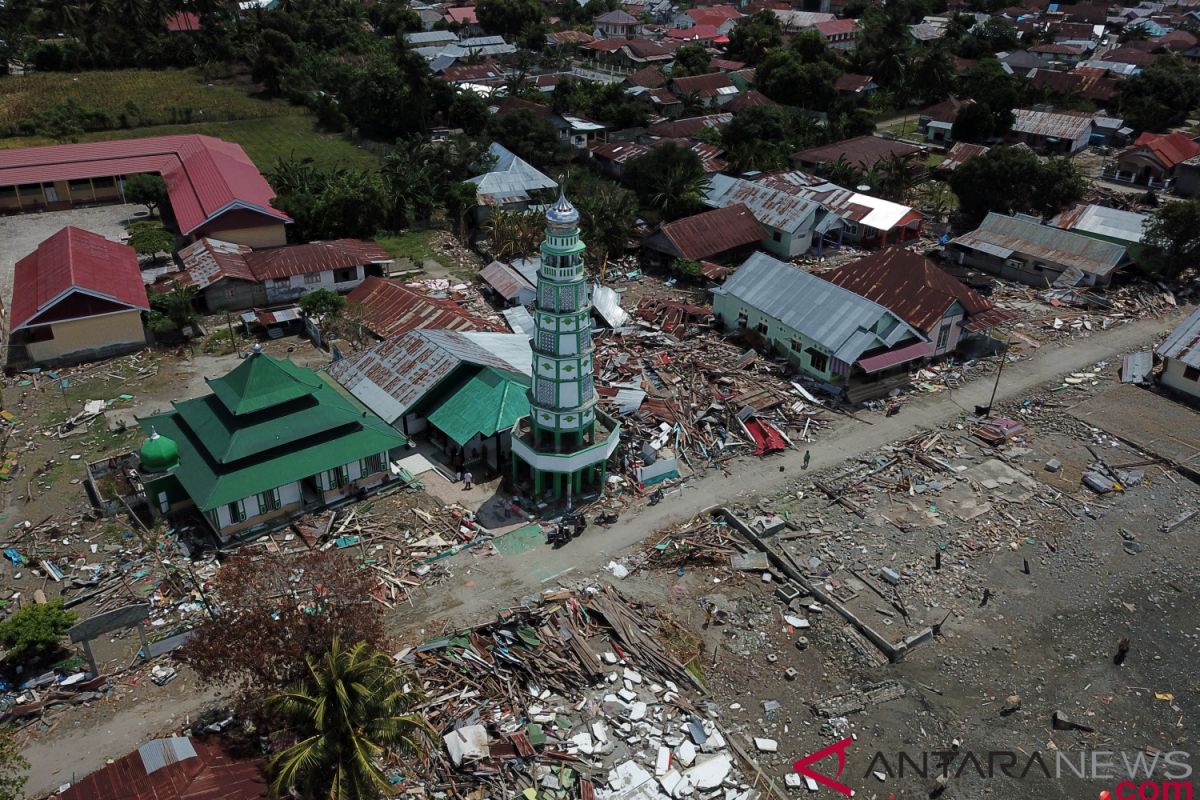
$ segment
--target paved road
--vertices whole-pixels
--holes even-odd
[[[782,482],[799,474],[804,451],[789,451],[776,457],[735,463],[730,477],[714,471],[702,478],[693,478],[655,507],[647,507],[609,529],[589,528],[583,536],[557,551],[543,545],[528,554],[478,561],[468,551],[447,564],[455,577],[432,590],[397,622],[409,628],[409,620],[448,620],[455,625],[473,624],[525,595],[598,572],[608,562],[652,532],[687,519],[705,507],[730,503],[746,497],[771,496]],[[846,420],[832,431],[824,430],[810,447],[814,468],[821,468],[864,454],[887,442],[901,439],[961,414],[973,412],[974,406],[987,404],[994,382],[989,378],[977,380],[956,391],[924,396],[905,404],[901,413],[889,419],[877,414],[862,415],[873,424]],[[1020,397],[1030,390],[1060,376],[1107,360],[1111,363],[1123,353],[1146,345],[1174,324],[1172,319],[1134,321],[1063,347],[1045,346],[1030,358],[1005,367],[996,402]]]

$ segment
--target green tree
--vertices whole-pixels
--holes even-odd
[[[388,656],[363,641],[345,649],[336,637],[324,657],[307,656],[308,675],[303,681],[269,699],[269,706],[285,720],[286,730],[298,741],[280,752],[269,763],[272,791],[278,797],[294,789],[304,798],[336,800],[368,800],[392,793],[392,788],[378,765],[384,756],[393,754],[412,758],[425,753],[432,732],[419,715],[411,711],[421,698],[408,687],[413,680],[394,666]]]
[[[128,202],[146,205],[152,215],[157,215],[168,199],[167,187],[161,176],[153,173],[139,173],[128,177],[125,181],[124,190],[125,197]]]
[[[983,143],[987,141],[992,137],[995,130],[996,121],[995,116],[985,103],[976,102],[961,107],[951,127],[951,136],[956,141]]]
[[[176,284],[169,292],[158,292],[150,289],[149,296],[150,309],[148,320],[150,327],[155,331],[162,334],[181,333],[196,321],[195,301],[198,291],[195,285]]]
[[[25,606],[0,624],[0,643],[4,648],[10,661],[15,662],[52,653],[60,646],[62,638],[77,619],[76,614],[63,608],[61,599],[44,604],[33,604]]]
[[[684,45],[677,50],[671,72],[671,77],[685,77],[710,73],[709,65],[712,58],[704,47],[695,43]]]
[[[130,224],[126,227],[129,234],[128,244],[141,256],[153,256],[164,252],[169,254],[173,252],[176,238],[174,234],[164,228],[161,223],[147,220],[142,220]]]
[[[969,223],[975,223],[990,211],[1002,213],[1023,212],[1045,215],[1052,214],[1081,198],[1088,185],[1068,158],[1051,158],[1044,163],[1033,153],[1025,148],[998,146],[981,155],[971,159],[950,173],[948,181],[958,198],[961,212]]]
[[[875,164],[872,170],[872,176],[866,179],[883,198],[902,203],[906,202],[916,182],[915,166],[911,155],[905,156],[893,153]]]
[[[655,210],[666,220],[674,220],[700,210],[707,181],[702,162],[697,154],[685,146],[672,141],[659,146],[627,163],[624,173],[625,178],[644,206]]]
[[[1118,88],[1118,107],[1127,124],[1138,130],[1161,131],[1184,117],[1200,105],[1200,77],[1195,68],[1183,61],[1178,55],[1173,54],[1159,58],[1139,73],[1120,82]]]
[[[528,257],[537,252],[544,229],[544,221],[542,216],[535,211],[515,210],[508,210],[497,208],[491,210],[484,224],[495,257],[502,259],[514,259]]]
[[[729,34],[729,43],[726,50],[730,58],[753,64],[759,63],[770,50],[782,46],[782,34],[778,16],[770,10],[762,10],[735,26]]]
[[[912,61],[912,90],[923,103],[935,103],[952,94],[956,79],[956,64],[953,56],[947,47],[935,44],[918,53]]]
[[[861,20],[858,42],[853,58],[858,72],[871,75],[883,87],[896,92],[902,92],[907,78],[914,44],[908,27],[913,17],[912,4],[901,0],[894,0],[885,5],[868,7]]]
[[[736,115],[730,124],[720,132],[721,142],[734,169],[740,171],[773,169],[786,167],[788,157],[806,144],[798,134],[805,132],[794,111],[778,106],[759,105],[751,107]]]
[[[606,273],[608,262],[623,255],[635,230],[638,209],[636,195],[608,181],[590,176],[571,180],[570,191],[580,216],[581,235],[587,247],[587,254],[598,266],[602,281]]]
[[[563,147],[553,126],[549,121],[536,115],[530,109],[520,108],[515,110],[493,116],[488,125],[488,133],[497,141],[510,151],[540,168],[552,164],[562,156]]]
[[[0,800],[21,800],[25,797],[24,788],[27,778],[25,774],[29,767],[29,763],[21,754],[21,747],[15,737],[12,728],[0,728]]]
[[[810,64],[824,62],[832,62],[837,60],[833,52],[826,43],[824,38],[815,30],[807,29],[796,34],[788,44],[788,50],[798,56],[804,64]]]
[[[941,221],[951,212],[958,208],[958,200],[948,183],[938,180],[925,182],[916,188],[916,196],[919,207],[934,221]]]
[[[770,52],[757,68],[755,82],[760,91],[778,103],[816,111],[827,111],[833,104],[837,97],[834,85],[840,74],[839,68],[826,61],[808,62],[794,50],[780,48]]]
[[[481,27],[489,33],[504,36],[510,40],[520,37],[530,45],[531,34],[544,32],[545,26],[544,18],[545,12],[544,6],[537,0],[480,0],[476,5],[476,15]]]
[[[1001,136],[1007,132],[1013,123],[1012,109],[1021,107],[1024,91],[1024,87],[1020,80],[1007,72],[997,59],[990,57],[977,61],[960,81],[960,96],[970,98],[990,111],[993,119],[991,136]]]
[[[302,312],[308,318],[336,317],[346,305],[346,298],[334,291],[323,288],[319,288],[301,296],[298,302]]]
[[[1200,200],[1191,199],[1167,202],[1152,213],[1143,235],[1143,258],[1148,266],[1171,278],[1177,277],[1186,268],[1200,266]]]
[[[863,170],[846,159],[845,154],[840,154],[838,159],[826,168],[826,173],[830,181],[840,186],[852,188],[863,183],[865,175]]]
[[[672,272],[681,277],[691,280],[696,280],[703,277],[703,267],[701,263],[693,259],[679,258],[673,261],[671,265]]]

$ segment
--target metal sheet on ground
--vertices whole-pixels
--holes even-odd
[[[1069,413],[1082,421],[1131,444],[1151,455],[1163,458],[1174,464],[1200,469],[1200,414],[1186,405],[1138,386],[1125,384],[1117,386],[1072,408]]]

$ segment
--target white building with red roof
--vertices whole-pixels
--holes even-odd
[[[149,308],[147,295],[134,249],[76,227],[65,227],[38,245],[35,251],[16,262],[11,303],[9,364],[30,362],[49,366],[87,361],[140,349],[146,342],[141,313]]]
[[[285,225],[292,221],[289,216],[270,205],[276,194],[239,145],[208,136],[180,135],[137,139],[0,150],[0,213],[54,210],[108,202],[124,202],[124,183],[127,176],[143,173],[160,174],[166,185],[169,203],[182,235],[196,238],[211,236],[255,248],[286,244]]]

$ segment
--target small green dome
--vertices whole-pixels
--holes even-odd
[[[165,472],[176,466],[179,460],[179,452],[177,444],[170,438],[159,435],[156,431],[152,431],[151,436],[144,442],[139,451],[139,456],[143,470],[150,472]]]

